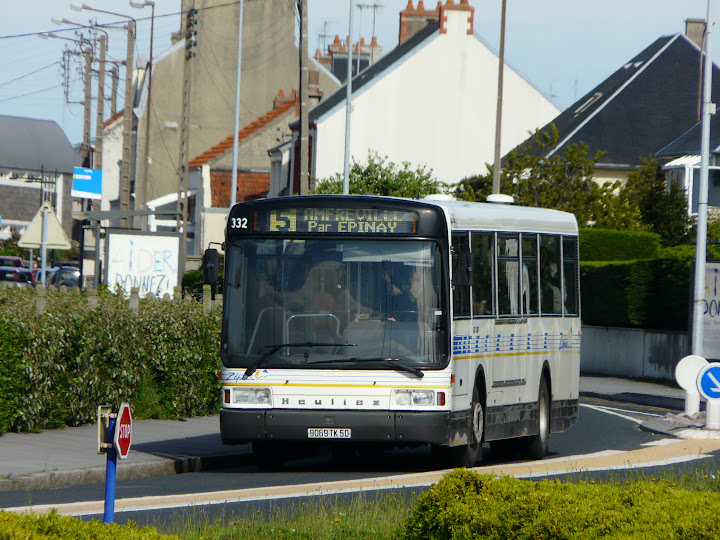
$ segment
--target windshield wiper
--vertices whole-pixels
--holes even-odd
[[[310,362],[307,364],[346,363],[380,362],[381,362],[395,368],[412,374],[419,378],[423,378],[424,374],[421,370],[405,364],[400,361],[400,358],[386,357],[376,357],[360,358],[352,357],[354,358],[334,359],[321,360]]]
[[[353,344],[323,343],[317,342],[304,342],[300,343],[284,343],[266,346],[266,347],[270,347],[270,350],[264,354],[249,366],[246,370],[244,374],[245,377],[249,377],[255,370],[280,349],[286,347],[310,347],[333,346],[340,346],[344,347],[357,345]]]

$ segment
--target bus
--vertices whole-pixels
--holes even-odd
[[[288,457],[292,443],[322,444],[347,452],[375,455],[390,447],[429,445],[447,467],[472,466],[481,459],[484,442],[495,455],[540,459],[546,454],[550,433],[565,431],[578,420],[580,342],[581,338],[577,219],[570,213],[508,204],[463,202],[436,197],[417,200],[372,196],[312,195],[237,203],[229,213],[226,231],[221,348],[221,437],[224,445],[250,443],[261,466],[274,465]]]

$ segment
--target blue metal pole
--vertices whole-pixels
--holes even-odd
[[[114,446],[107,451],[105,492],[104,513],[103,523],[112,523],[114,519],[115,493],[116,483],[116,474],[117,454]],[[108,437],[108,442],[113,442],[116,423],[117,419],[111,417],[109,422]]]

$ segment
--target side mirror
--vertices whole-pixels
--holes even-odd
[[[465,251],[461,251],[458,255],[458,268],[459,274],[457,279],[458,285],[463,287],[470,286],[472,282],[473,264],[473,258],[472,253]]]
[[[213,285],[218,281],[219,273],[219,263],[218,250],[213,248],[205,250],[203,257],[203,261],[204,283]]]

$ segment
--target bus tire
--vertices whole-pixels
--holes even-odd
[[[484,435],[484,427],[485,413],[483,404],[479,397],[477,386],[473,390],[471,406],[471,436],[473,440],[468,444],[451,447],[447,446],[442,446],[434,448],[445,466],[452,468],[463,467],[468,468],[474,467],[477,462],[482,460],[482,447]]]
[[[546,378],[543,376],[541,379],[538,397],[538,434],[522,439],[523,443],[521,450],[522,457],[533,460],[540,460],[545,456],[548,450],[550,431],[550,411],[551,406],[549,390]]]

